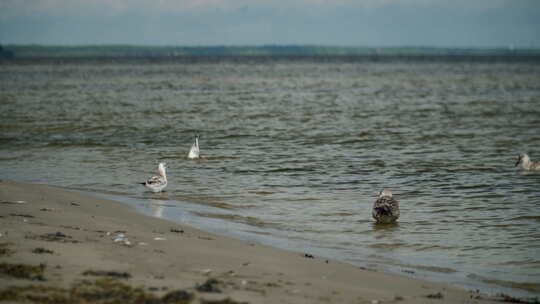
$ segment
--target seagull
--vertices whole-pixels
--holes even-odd
[[[146,182],[140,184],[144,185],[153,192],[155,193],[160,192],[167,186],[166,167],[166,163],[161,162],[158,166],[158,176],[153,176],[149,178]]]
[[[189,152],[188,157],[190,159],[195,159],[199,158],[199,142],[198,144],[199,135],[196,135],[195,139],[195,143],[192,146]]]
[[[383,189],[379,194],[378,198],[375,202],[373,206],[372,215],[377,223],[393,223],[400,217],[399,202],[392,197],[392,192],[388,189]]]
[[[521,164],[521,167],[525,170],[540,170],[540,162],[531,161],[529,157],[526,153],[523,153],[518,156],[518,159],[515,165],[515,166],[519,166],[517,165]]]

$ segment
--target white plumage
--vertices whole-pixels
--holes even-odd
[[[167,186],[166,167],[166,163],[159,163],[158,168],[158,174],[159,175],[150,177],[145,183],[140,183],[144,185],[145,185],[148,189],[155,193],[160,192]]]
[[[198,140],[199,138],[198,134],[195,138],[195,142],[192,146],[188,154],[188,158],[191,159],[195,159],[199,158],[200,151],[199,150],[199,144]]]

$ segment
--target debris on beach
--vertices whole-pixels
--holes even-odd
[[[51,254],[55,253],[51,250],[45,248],[39,247],[34,249],[33,248],[32,253],[39,254]]]
[[[540,302],[538,298],[518,298],[502,293],[498,294],[498,296],[499,297],[500,297],[503,302],[511,303],[530,304],[540,304]]]
[[[304,256],[306,258],[314,259],[314,256],[311,254],[305,253]]]
[[[248,302],[240,302],[233,300],[230,298],[224,298],[226,299],[213,300],[205,299],[201,299],[201,304],[248,304]]]
[[[432,299],[443,299],[444,297],[442,293],[440,292],[438,292],[434,294],[429,294],[425,297]]]
[[[165,303],[189,303],[193,300],[194,296],[190,293],[183,290],[175,290],[177,291],[172,291],[168,293],[162,297],[162,302]]]
[[[200,271],[205,275],[209,275],[212,271],[212,269],[204,269]]]
[[[171,228],[170,231],[170,232],[179,233],[184,233],[184,230],[182,229]]]
[[[113,240],[114,243],[120,243],[126,246],[131,246],[131,242],[129,240],[125,235],[124,233],[118,233]]]
[[[69,203],[71,204],[69,205],[76,206],[80,206],[80,204],[74,201],[73,201]]]
[[[0,275],[11,277],[19,279],[24,279],[41,281],[45,281],[43,274],[45,268],[45,264],[40,264],[36,266],[32,265],[24,264],[20,264],[0,263]]]
[[[197,291],[201,292],[214,293],[221,293],[221,291],[218,286],[219,282],[220,283],[217,279],[211,278],[201,285],[197,284],[197,286],[195,287]]]
[[[25,201],[19,200],[17,201],[4,201],[0,202],[2,204],[24,204],[28,203]]]
[[[0,243],[0,256],[8,256],[12,255],[15,251],[7,247],[12,244],[10,243]]]
[[[64,288],[38,285],[22,286],[11,286],[0,290],[0,302],[50,303],[71,303],[75,304],[98,303],[143,303],[166,304],[187,304],[193,301],[194,295],[186,291],[180,290],[173,290],[160,297],[139,287],[135,288],[116,279],[106,278],[101,278],[94,281],[83,280],[77,282],[67,289]]]
[[[127,279],[132,278],[130,274],[126,272],[108,271],[98,270],[100,271],[88,270],[84,272],[83,271],[82,275],[87,276],[99,276],[115,278]]]
[[[17,217],[30,218],[34,218],[34,216],[27,214],[20,214],[12,213],[8,215],[11,215],[9,216]]]
[[[40,239],[46,241],[57,241],[67,243],[78,243],[78,241],[76,240],[72,240],[71,237],[61,232],[58,232],[54,233],[50,233],[42,235],[39,236]],[[33,238],[31,237],[26,237],[29,238]]]
[[[162,241],[167,239],[166,238],[160,237],[154,237],[154,240],[158,241]]]

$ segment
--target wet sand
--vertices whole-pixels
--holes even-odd
[[[38,293],[75,303],[79,301],[95,302],[121,295],[124,302],[139,302],[143,299],[153,299],[154,303],[494,303],[502,300],[447,285],[408,278],[397,275],[365,270],[348,264],[303,253],[292,252],[212,234],[165,220],[146,216],[121,203],[49,186],[0,181],[0,300],[39,302],[44,300],[30,295]]]

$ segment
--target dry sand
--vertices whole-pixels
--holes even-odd
[[[139,214],[132,208],[121,203],[49,186],[20,183],[0,180],[0,300],[40,302],[56,297],[53,302],[98,302],[118,296],[119,290],[127,293],[117,302],[160,303],[405,303],[492,303],[499,300],[447,285],[418,280],[392,274],[363,270],[349,264],[288,251],[207,233],[187,226],[181,226],[172,222]],[[17,268],[44,265],[30,270],[29,278],[18,278]],[[97,289],[106,289],[103,284],[115,284],[115,291],[105,290],[100,294]],[[137,294],[131,299],[129,292]]]

